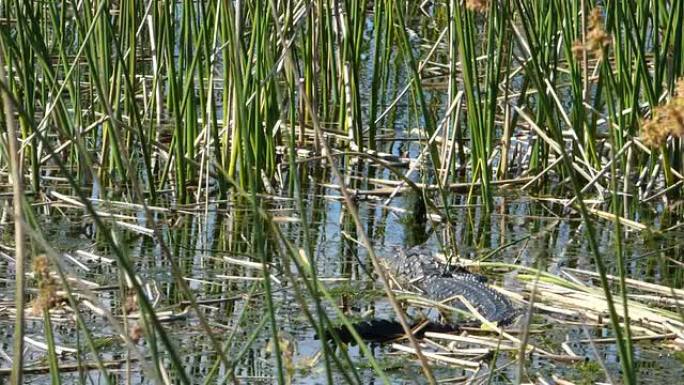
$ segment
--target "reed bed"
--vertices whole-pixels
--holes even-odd
[[[213,355],[203,383],[238,381],[236,367],[263,330],[270,334],[273,371],[262,376],[285,385],[294,375],[292,343],[281,333],[280,292],[288,287],[308,324],[321,336],[338,320],[354,334],[351,322],[337,306],[317,259],[321,245],[313,226],[325,218],[311,198],[340,203],[340,230],[371,263],[399,320],[404,312],[375,260],[373,224],[359,217],[359,204],[378,208],[384,215],[410,213],[423,230],[437,231],[439,243],[456,258],[465,256],[465,245],[483,246],[453,229],[475,219],[458,215],[458,206],[476,208],[481,216],[495,216],[501,196],[520,193],[544,204],[562,204],[559,216],[580,222],[596,272],[565,269],[561,278],[536,269],[517,276],[523,291],[507,293],[530,307],[518,339],[495,326],[479,344],[467,336],[428,336],[428,340],[395,345],[395,350],[416,355],[427,382],[435,383],[434,362],[467,367],[466,381],[489,383],[498,369],[491,357],[518,349],[518,366],[522,369],[527,348],[550,359],[575,361],[572,351],[542,352],[528,340],[532,316],[539,313],[611,329],[625,384],[638,384],[633,344],[642,339],[664,340],[673,350],[682,348],[681,291],[668,278],[649,284],[629,276],[625,237],[643,233],[654,239],[676,233],[678,224],[662,229],[651,220],[655,213],[681,219],[680,201],[684,175],[682,107],[684,103],[684,3],[677,1],[576,2],[530,0],[401,2],[393,0],[303,1],[204,1],[88,0],[53,2],[9,1],[0,4],[0,93],[3,102],[0,171],[3,198],[2,226],[13,222],[15,240],[1,247],[17,274],[12,303],[0,307],[14,322],[12,356],[11,384],[23,383],[23,373],[47,371],[53,384],[61,383],[62,372],[87,369],[96,367],[107,384],[111,368],[126,366],[126,382],[134,382],[132,366],[154,383],[194,383],[166,324],[191,317]],[[140,261],[130,255],[128,244],[140,238],[157,245],[160,258],[175,286],[172,309],[161,309],[153,280],[141,277]],[[178,255],[182,244],[196,236],[213,248],[230,248],[237,256],[218,259],[230,272],[208,279],[194,278]],[[235,291],[234,279],[241,282],[243,301],[227,336],[215,330],[208,303],[194,292],[199,284]],[[45,218],[73,218],[76,212],[98,246],[63,253],[45,233]],[[336,341],[319,343],[326,382],[362,383],[353,357]],[[85,314],[102,319],[126,348],[126,359],[106,360]],[[235,230],[214,236],[195,229],[178,238],[170,236],[182,215],[191,215],[208,228],[211,214],[230,220]],[[77,363],[63,364],[60,357],[75,353],[55,340],[54,329],[62,323],[78,330]],[[88,272],[93,263],[110,266],[117,304],[101,285],[73,271]],[[23,342],[46,351],[47,365],[28,367],[23,363]],[[382,382],[390,382],[370,349],[355,335],[363,358]],[[25,317],[44,326],[44,337],[37,343],[25,334]],[[609,245],[602,244],[596,226],[606,221],[615,229]],[[402,208],[397,200],[416,195],[414,207]],[[272,209],[282,200],[293,204],[284,213]],[[681,261],[663,257],[663,263],[681,268]],[[236,336],[250,325],[245,339]],[[258,313],[257,326],[247,324]]]

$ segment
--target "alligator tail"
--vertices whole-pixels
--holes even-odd
[[[382,343],[390,341],[401,337],[405,335],[404,331],[400,323],[394,320],[378,319],[371,319],[369,320],[357,322],[352,325],[357,333],[363,341]],[[413,333],[417,338],[422,338],[425,332],[435,332],[448,333],[455,332],[459,330],[458,326],[439,323],[431,321],[423,321],[412,325]],[[342,325],[326,331],[325,340],[333,340],[333,333],[336,334],[340,342],[344,343],[355,344],[356,342],[352,335],[346,327]]]

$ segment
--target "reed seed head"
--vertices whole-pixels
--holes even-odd
[[[572,49],[571,48],[574,57],[578,60],[582,60],[583,59],[583,55],[586,50],[585,46],[580,40],[576,40],[573,44]]]
[[[590,52],[594,58],[600,59],[603,55],[603,49],[610,44],[610,37],[605,30],[602,20],[602,13],[599,7],[594,7],[588,16],[588,30],[586,36],[586,40],[583,44],[580,40],[575,41],[572,48],[573,55],[578,59],[582,58],[584,52]]]
[[[591,51],[597,59],[598,58],[602,57],[603,48],[608,46],[610,42],[610,38],[606,32],[602,20],[602,12],[598,7],[594,7],[590,13],[588,21],[589,21],[587,37],[587,49]]]
[[[131,327],[129,331],[129,337],[133,343],[138,343],[141,339],[143,336],[143,330],[140,324],[136,323],[131,326]]]
[[[472,11],[479,12],[483,13],[487,11],[488,5],[488,0],[466,0],[465,4],[467,9]]]
[[[678,81],[671,98],[666,104],[654,108],[650,118],[643,123],[641,136],[644,143],[651,147],[657,147],[663,144],[670,135],[674,137],[684,137],[684,77]]]
[[[139,310],[138,301],[137,295],[134,293],[129,293],[126,297],[125,305],[125,309],[126,313],[131,313],[136,312]]]
[[[32,270],[38,285],[38,295],[34,301],[33,301],[31,313],[36,316],[55,307],[61,300],[57,294],[57,284],[54,278],[50,275],[48,258],[44,255],[39,255],[33,259]]]

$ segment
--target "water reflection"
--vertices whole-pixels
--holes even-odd
[[[177,264],[219,340],[232,358],[236,357],[267,312],[261,282],[262,274],[254,260],[252,238],[256,217],[246,202],[236,199],[229,202],[157,212],[155,220],[172,252],[172,260],[167,259],[152,238],[115,226],[118,238],[135,265],[139,278],[156,301],[156,309],[182,315],[189,303],[171,274],[170,263]],[[393,246],[406,246],[425,242],[437,250],[449,245],[450,235],[462,256],[540,268],[556,273],[567,267],[594,270],[581,220],[556,203],[513,194],[497,196],[495,213],[487,216],[477,204],[469,204],[467,196],[454,195],[449,206],[455,222],[451,225],[428,221],[419,196],[399,195],[386,207],[380,198],[357,200],[366,230],[379,253],[389,253]],[[392,311],[379,291],[364,249],[356,241],[358,234],[335,188],[303,178],[306,223],[314,246],[313,255],[319,277],[337,296],[337,304],[326,303],[326,311],[334,318],[333,306],[338,306],[353,315],[392,318]],[[72,257],[61,261],[70,276],[92,283],[98,306],[107,309],[119,318],[129,292],[116,264],[87,259],[84,252],[103,257],[109,256],[109,250],[99,242],[97,231],[92,239],[82,234],[82,222],[79,211],[64,209],[65,216],[44,218],[42,225],[55,249]],[[312,360],[322,348],[311,325],[304,316],[282,269],[297,269],[282,264],[282,245],[269,235],[263,249],[273,265],[277,324],[293,343],[292,371],[297,383],[325,383],[325,373],[321,361]],[[683,270],[677,266],[682,257],[677,230],[660,236],[625,230],[623,239],[629,277],[681,286]],[[199,381],[215,367],[218,358],[193,312],[165,323],[190,375]],[[148,382],[149,372],[144,372],[106,319],[85,308],[80,309],[95,339],[102,358],[121,371],[111,369],[116,381]],[[237,364],[234,375],[250,383],[273,383],[273,362],[269,352],[270,331],[266,324]],[[636,353],[640,376],[646,384],[652,378],[682,378],[681,362],[657,345],[639,344]],[[56,344],[66,347],[82,347],[82,356],[66,354],[59,363],[65,366],[94,361],[68,308],[53,311]],[[11,356],[13,276],[13,265],[6,255],[0,261],[0,348]],[[263,207],[280,219],[280,229],[297,247],[306,248],[304,228],[295,219],[300,215],[292,198],[263,197]],[[531,336],[535,344],[557,348],[561,342],[608,337],[607,329],[578,326],[551,327]],[[387,346],[374,346],[374,351],[383,364],[393,368],[387,372],[397,384],[417,377],[421,371],[405,357],[391,355]],[[592,365],[560,365],[536,358],[527,363],[531,372],[549,375],[557,372],[574,379],[592,375]],[[614,254],[615,227],[611,221],[596,220],[598,238],[611,273],[615,273]],[[355,190],[370,189],[368,169],[356,168],[348,169],[348,188]],[[597,351],[611,372],[617,375],[619,368],[614,344],[600,344]],[[29,344],[26,355],[31,368],[46,367],[45,351]],[[37,341],[45,341],[41,317],[30,316],[26,334]],[[514,291],[520,289],[514,273],[492,275],[493,281]],[[455,378],[470,375],[462,370],[437,366],[436,375],[440,378]],[[84,376],[97,383],[104,381],[96,370],[63,375],[64,382]],[[595,356],[589,343],[571,343],[574,353],[589,357]],[[677,219],[662,215],[655,221],[662,229],[672,226]],[[143,340],[137,346],[145,356],[155,347],[153,341]],[[495,383],[505,383],[514,371],[506,369],[494,377]],[[134,209],[129,213],[140,226],[152,226]],[[365,383],[374,383],[375,377],[371,369],[361,369]],[[351,358],[361,363],[366,362],[355,346],[350,348]],[[34,383],[48,383],[47,375],[35,374],[29,378]],[[653,216],[652,212],[635,208],[632,217]],[[218,364],[218,379],[228,375],[227,367]],[[510,356],[500,356],[496,365],[507,365]],[[3,354],[1,367],[10,367]],[[130,319],[129,329],[139,321]],[[308,310],[315,314],[313,300]],[[125,371],[127,365],[134,369],[130,374]],[[160,364],[169,370],[168,361]]]

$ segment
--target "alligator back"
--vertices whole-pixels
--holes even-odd
[[[397,282],[405,289],[418,292],[429,299],[438,302],[462,297],[472,304],[484,318],[501,326],[509,324],[521,313],[511,304],[510,300],[486,285],[486,277],[471,273],[464,268],[450,268],[436,259],[430,250],[422,246],[417,246],[406,250],[399,249],[392,255],[385,255],[380,257],[386,268]],[[366,341],[385,342],[404,335],[403,327],[396,321],[374,319],[353,324],[354,328],[361,338]],[[424,332],[451,332],[459,330],[459,324],[442,324],[428,321],[413,333],[420,338]],[[330,329],[324,339],[331,339],[335,333],[341,342],[353,342],[352,334],[343,326]]]
[[[473,305],[484,318],[491,322],[496,322],[500,325],[505,325],[511,323],[519,313],[507,298],[485,284],[486,279],[479,275],[471,273],[464,269],[449,269],[447,265],[437,260],[429,249],[422,246],[418,246],[405,250],[399,250],[396,254],[382,257],[386,266],[398,283],[406,289],[419,292],[429,299],[437,302],[461,296]]]

